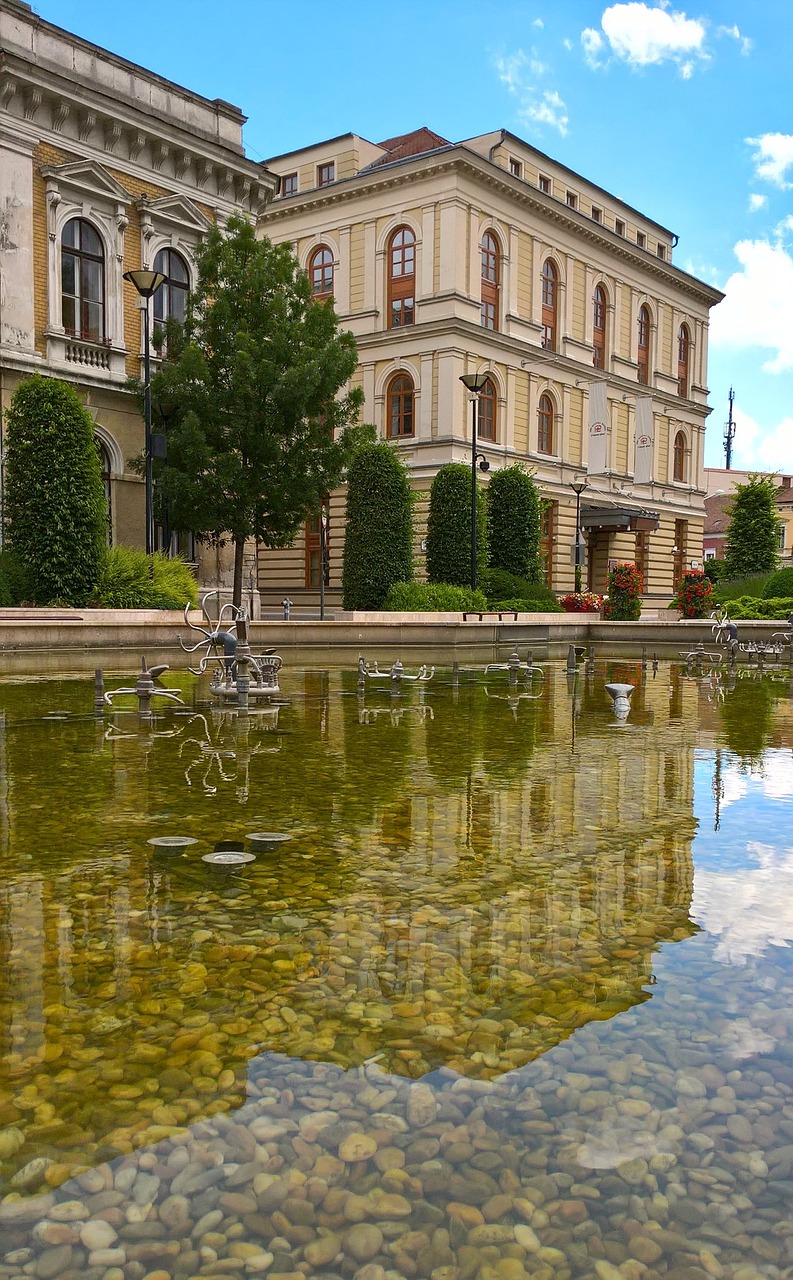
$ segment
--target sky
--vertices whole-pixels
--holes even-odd
[[[711,316],[709,378],[711,414],[706,433],[706,466],[724,467],[723,435],[731,386],[735,393],[734,469],[793,472],[793,7],[788,0],[692,0],[691,5],[634,1],[606,5],[582,0],[404,0],[397,5],[368,0],[137,0],[134,5],[109,5],[106,0],[32,0],[40,16],[208,97],[231,100],[248,116],[244,140],[250,158],[261,159],[349,131],[375,142],[425,125],[452,141],[504,127],[679,235],[673,263],[727,293]]]

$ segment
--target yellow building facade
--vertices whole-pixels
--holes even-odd
[[[219,99],[208,100],[40,19],[22,0],[0,0],[0,424],[21,379],[36,372],[71,382],[95,419],[95,433],[102,460],[108,509],[108,541],[142,547],[145,541],[145,485],[132,461],[144,452],[144,426],[135,398],[125,389],[128,377],[142,377],[143,329],[138,294],[122,277],[127,270],[149,267],[162,271],[167,280],[153,300],[153,323],[181,315],[194,277],[193,250],[212,222],[223,224],[234,210],[256,217],[275,190],[275,181],[260,165],[246,159],[242,143],[244,117],[238,108]],[[230,570],[214,551],[205,553],[200,575],[207,584],[230,581]],[[157,542],[169,546],[167,530],[161,529]]]
[[[683,566],[702,557],[708,315],[722,294],[673,265],[674,234],[504,130],[453,143],[422,129],[375,145],[351,133],[266,161],[280,180],[279,196],[259,216],[260,231],[275,242],[291,242],[319,300],[332,296],[341,324],[355,334],[359,352],[358,380],[365,394],[364,419],[397,444],[417,492],[416,560],[421,571],[428,494],[432,478],[444,462],[471,462],[472,405],[460,377],[477,372],[488,375],[478,403],[479,446],[492,471],[519,462],[532,471],[547,505],[542,553],[549,585],[562,593],[574,587],[576,485],[586,481],[580,504],[580,541],[585,585],[603,592],[610,561],[628,559],[641,566],[648,601],[667,602]],[[264,597],[288,594],[298,603],[313,599],[320,579],[317,522],[286,551],[260,551],[258,580]],[[330,496],[328,586],[340,588],[345,499],[343,489]]]

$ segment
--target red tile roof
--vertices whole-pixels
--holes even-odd
[[[705,508],[704,535],[717,535],[725,533],[729,524],[729,509],[735,497],[733,492],[719,493],[706,498],[704,504]]]
[[[384,156],[373,162],[370,168],[418,155],[446,146],[451,145],[449,141],[424,126],[411,132],[388,139],[377,144],[388,153]]]

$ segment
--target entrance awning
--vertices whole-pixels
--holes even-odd
[[[654,511],[622,507],[584,507],[581,512],[580,525],[583,530],[594,531],[621,532],[625,531],[638,532],[651,532],[657,529],[659,524],[659,513]]]

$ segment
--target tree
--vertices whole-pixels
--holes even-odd
[[[343,588],[343,608],[351,610],[377,609],[382,606],[391,587],[398,582],[410,582],[413,571],[413,531],[412,510],[413,498],[407,470],[392,446],[384,441],[366,444],[355,450],[347,472],[347,505],[342,584]]]
[[[500,569],[535,583],[541,582],[540,541],[540,501],[534,480],[520,465],[514,465],[495,472],[491,477],[487,498],[488,543],[489,564],[492,568]]]
[[[93,421],[70,384],[35,374],[18,386],[7,415],[5,502],[8,544],[26,570],[31,599],[41,605],[59,601],[76,607],[89,602],[98,580],[106,545],[106,508],[99,456],[94,440]]]
[[[443,582],[461,586],[471,586],[471,468],[463,463],[451,463],[440,467],[431,485],[427,529],[427,550],[426,555],[427,575],[430,582]],[[485,571],[487,564],[487,528],[486,495],[480,488],[477,495],[477,579]]]
[[[737,485],[735,496],[729,510],[730,522],[727,530],[724,577],[728,579],[773,572],[778,566],[779,530],[780,524],[776,504],[776,487],[771,476],[751,475],[747,483]]]
[[[257,239],[252,224],[236,214],[229,219],[226,232],[214,226],[196,252],[198,283],[191,297],[183,333],[167,330],[167,358],[152,384],[153,414],[167,436],[168,457],[158,476],[158,491],[171,527],[191,530],[200,540],[219,546],[230,538],[235,548],[233,602],[240,604],[245,540],[253,537],[270,547],[289,545],[307,516],[318,511],[325,495],[339,483],[356,437],[355,425],[363,396],[358,388],[338,394],[356,370],[357,358],[354,336],[340,331],[332,303],[313,303],[310,283],[288,246]]]

